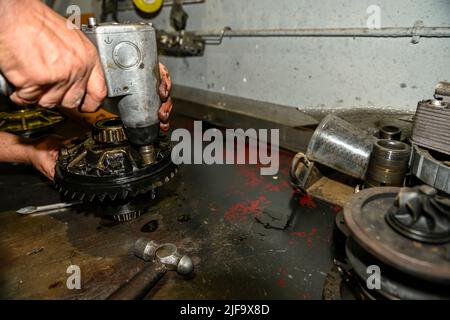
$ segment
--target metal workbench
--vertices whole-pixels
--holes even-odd
[[[60,195],[31,167],[22,165],[0,164],[0,299],[104,299],[143,267],[146,263],[133,256],[130,249],[136,239],[143,236],[161,242],[173,242],[185,253],[191,256],[195,265],[195,276],[189,281],[170,271],[148,295],[148,299],[320,299],[326,274],[330,270],[332,263],[330,248],[334,219],[340,208],[294,192],[289,184],[288,168],[293,153],[280,151],[280,172],[276,177],[259,175],[259,167],[255,165],[184,165],[175,179],[160,189],[158,198],[146,213],[133,222],[118,224],[101,218],[88,207],[79,207],[66,212],[37,216],[20,216],[14,211],[24,206],[60,202]],[[68,266],[74,264],[81,267],[81,290],[69,290],[66,286]],[[192,127],[192,119],[177,118],[174,126]],[[272,217],[275,223],[270,227],[257,221],[262,215]],[[272,228],[282,224],[283,218],[291,221],[285,230]]]

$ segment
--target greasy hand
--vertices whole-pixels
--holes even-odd
[[[169,73],[167,69],[164,65],[160,63],[159,65],[160,71],[161,83],[159,89],[159,94],[162,101],[162,105],[160,107],[158,114],[160,121],[161,121],[160,126],[161,130],[167,132],[169,129],[169,117],[173,106],[172,104],[172,100],[170,96],[170,92],[172,88],[172,84],[171,79]]]
[[[58,154],[59,150],[63,144],[64,139],[62,137],[55,135],[49,135],[34,140],[27,146],[28,150],[27,152],[29,161],[38,170],[48,178],[52,181],[55,174],[55,168],[56,162],[58,158]]]
[[[31,104],[38,104],[44,107],[51,108],[60,105],[66,108],[74,108],[81,107],[82,112],[93,112],[99,107],[107,93],[104,77],[96,49],[80,30],[68,28],[66,19],[56,13],[38,0],[2,0],[0,10],[0,70],[17,89],[11,96],[11,100],[20,105]]]

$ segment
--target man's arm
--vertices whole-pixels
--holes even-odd
[[[48,178],[52,180],[55,172],[55,164],[58,157],[58,150],[63,142],[62,138],[53,135],[35,139],[27,139],[8,133],[0,132],[0,162],[12,162],[27,163],[31,164]]]
[[[79,108],[84,112],[92,112],[98,109],[106,95],[106,87],[103,73],[96,48],[85,36],[80,30],[69,28],[66,19],[58,14],[38,0],[0,0],[0,70],[16,89],[10,98],[19,105],[36,104],[49,108],[57,106],[68,108]]]

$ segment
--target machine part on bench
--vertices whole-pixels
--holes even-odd
[[[437,100],[439,100],[448,103],[450,102],[450,82],[442,81],[441,81],[436,85],[435,90],[434,98]]]
[[[402,135],[402,131],[399,127],[392,125],[386,125],[382,127],[381,127],[379,131],[379,138],[382,139],[395,140],[399,140],[400,142]]]
[[[177,271],[178,274],[183,275],[187,275],[192,273],[194,269],[193,261],[189,257],[185,255],[181,255],[175,245],[170,243],[160,244],[154,241],[145,238],[141,238],[136,241],[133,250],[134,254],[138,257],[146,261],[156,260],[165,265],[168,270],[172,270]]]
[[[410,188],[402,188],[398,194],[393,205],[386,215],[386,219],[390,226],[403,235],[417,241],[428,243],[443,243],[450,242],[450,196],[439,195],[436,189],[426,185]]]
[[[151,193],[142,194],[137,196],[124,199],[117,198],[114,201],[110,200],[99,203],[97,207],[100,214],[118,222],[125,222],[133,220],[140,216],[151,201],[155,198],[154,194],[154,190],[152,190]]]
[[[205,40],[198,36],[190,32],[187,32],[184,30],[177,32],[170,32],[158,31],[157,34],[159,47],[158,48],[161,54],[168,56],[182,57],[186,57],[203,56],[205,48]]]
[[[425,183],[435,188],[440,191],[450,194],[450,156],[441,154],[421,148],[417,145],[413,144],[411,157],[409,165],[412,174]]]
[[[120,118],[108,118],[96,122],[93,127],[92,132],[92,137],[95,141],[99,143],[110,144],[118,144],[127,141],[127,137]]]
[[[410,150],[410,146],[405,143],[399,141],[383,139],[384,140],[378,140],[374,143],[366,176],[365,184],[367,187],[382,186],[403,186],[405,176],[408,170],[408,164],[411,152]]]
[[[450,287],[449,283],[434,282],[421,279],[404,273],[402,269],[395,269],[385,264],[368,252],[353,239],[349,238],[346,244],[346,254],[350,265],[352,269],[349,273],[353,277],[352,282],[357,284],[363,296],[362,299],[371,300],[446,300],[450,299]],[[378,267],[380,271],[380,287],[369,288],[368,283],[372,279],[368,279],[375,273],[367,271],[374,266]]]
[[[17,210],[16,213],[23,215],[35,214],[36,213],[45,212],[68,208],[82,204],[80,200],[75,202],[67,202],[51,204],[47,205],[37,206],[28,206]]]
[[[143,238],[139,238],[136,242],[133,249],[133,252],[136,256],[145,261],[151,261],[155,258],[155,253],[159,245],[157,242]]]
[[[107,202],[104,206],[112,209],[106,214],[113,216],[117,221],[129,220],[138,216],[143,211],[139,202],[143,199],[149,200],[155,198],[155,190],[174,177],[178,170],[178,166],[171,161],[171,145],[167,135],[161,135],[154,145],[156,157],[154,163],[146,164],[138,149],[123,138],[122,131],[118,128],[120,121],[116,118],[101,120],[94,125],[93,131],[85,140],[75,141],[61,149],[56,166],[55,185],[59,192],[71,199],[86,201],[96,204]]]
[[[428,100],[424,101],[419,101],[415,115],[411,139],[413,143],[425,148],[426,148],[450,155],[450,103],[437,100]]]
[[[38,107],[26,107],[24,108],[15,108],[4,112],[0,112],[0,131],[8,132],[24,136],[28,136],[32,134],[49,130],[62,123],[66,118],[58,112]]]
[[[387,222],[385,217],[394,204],[397,196],[401,188],[393,187],[376,187],[363,190],[353,196],[344,209],[344,217],[346,225],[350,232],[350,236],[366,251],[373,257],[394,269],[423,281],[436,283],[442,285],[450,285],[450,243],[444,244],[431,244],[414,241],[404,236],[392,228]]]
[[[290,168],[290,172],[291,182],[293,186],[299,189],[304,192],[307,192],[307,189],[320,179],[322,175],[319,171],[315,166],[314,162],[309,161],[307,157],[303,153],[299,152],[294,157],[291,162]]]
[[[340,172],[359,179],[364,179],[369,163],[371,151],[376,138],[368,133],[356,128],[347,122],[336,116],[330,114],[322,120],[313,134],[309,143],[307,150],[306,157],[310,160],[332,168]]]

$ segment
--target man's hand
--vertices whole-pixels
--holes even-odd
[[[93,112],[98,109],[107,94],[105,82],[97,51],[93,44],[88,40],[80,30],[68,28],[66,19],[56,13],[38,0],[1,0],[0,13],[0,70],[17,89],[10,97],[14,102],[21,105],[30,104],[38,104],[43,107],[51,108],[59,105],[68,108],[79,108],[84,112]]]
[[[170,75],[167,69],[164,65],[160,63],[159,66],[160,71],[161,83],[159,90],[159,94],[162,101],[162,104],[159,109],[158,115],[161,122],[160,125],[161,130],[167,132],[169,129],[169,117],[173,106],[172,101],[170,94],[172,88],[172,84],[171,80]]]
[[[58,155],[59,148],[62,146],[63,138],[55,135],[46,136],[36,139],[23,138],[6,132],[0,132],[0,162],[16,162],[33,164],[36,169],[53,181],[55,170],[55,166]]]
[[[27,153],[29,161],[34,167],[51,180],[53,180],[55,173],[55,168],[56,162],[58,158],[59,150],[63,144],[64,139],[62,137],[55,135],[47,135],[32,141],[27,147]]]

